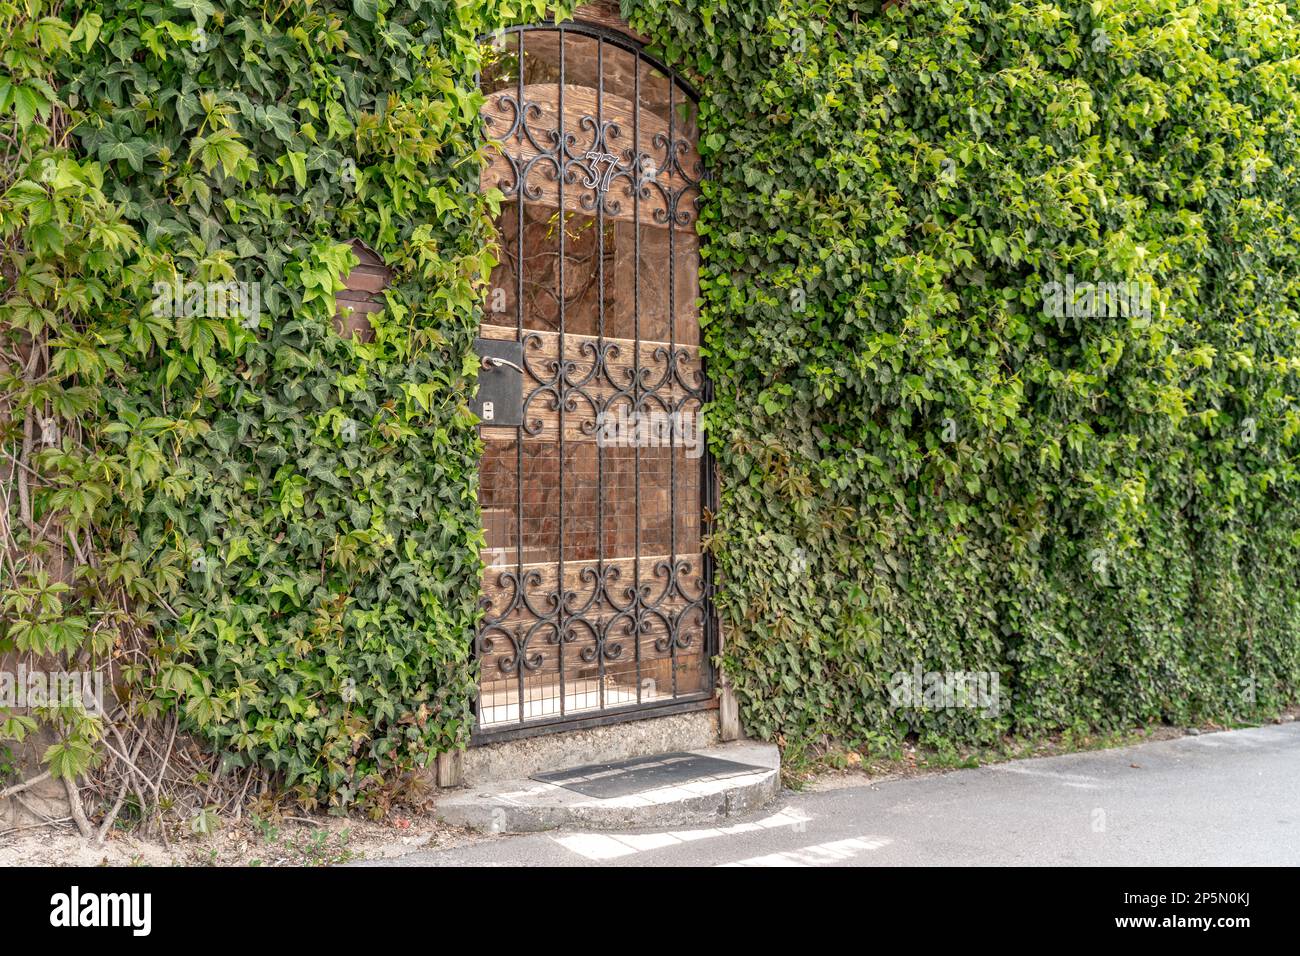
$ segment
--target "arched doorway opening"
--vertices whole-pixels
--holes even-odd
[[[493,739],[695,709],[712,704],[716,626],[711,604],[711,565],[702,548],[703,523],[713,503],[713,466],[699,426],[700,407],[709,399],[697,313],[699,247],[696,231],[703,167],[697,149],[696,98],[688,86],[648,55],[636,40],[604,23],[576,22],[515,28],[492,39],[498,51],[482,78],[487,136],[498,145],[482,173],[482,187],[501,189],[500,264],[492,274],[479,346],[481,435],[484,441],[480,491],[486,541],[482,623],[475,643],[481,669],[476,739]]]

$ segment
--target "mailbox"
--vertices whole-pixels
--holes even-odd
[[[484,426],[517,427],[522,424],[523,348],[519,341],[476,338],[475,351],[479,358],[478,391],[472,406]]]

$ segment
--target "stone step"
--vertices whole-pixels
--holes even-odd
[[[776,745],[739,741],[696,750],[643,757],[615,765],[590,765],[537,776],[546,777],[508,780],[460,790],[443,791],[437,803],[437,816],[446,823],[492,833],[533,832],[558,828],[596,830],[661,827],[713,823],[761,808],[780,792],[779,753]],[[698,770],[686,780],[662,779],[683,768]],[[711,762],[726,760],[731,766]],[[706,763],[690,758],[706,758]]]

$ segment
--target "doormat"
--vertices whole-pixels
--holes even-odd
[[[610,799],[662,788],[735,777],[772,769],[719,758],[683,752],[678,752],[611,763],[597,764],[532,775],[532,779],[557,785],[588,797]]]

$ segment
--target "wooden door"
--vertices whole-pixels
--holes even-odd
[[[627,38],[591,24],[520,28],[495,39],[498,55],[483,77],[487,136],[498,145],[482,176],[482,189],[499,188],[505,197],[498,220],[501,262],[492,275],[481,336],[522,343],[522,424],[517,427],[480,426],[485,445],[480,490],[486,541],[483,620],[476,645],[480,663],[479,734],[491,734],[641,716],[648,710],[680,710],[712,698],[710,567],[701,548],[701,524],[709,502],[712,465],[698,423],[708,390],[699,348],[697,220],[702,166],[696,147],[695,101],[686,88]]]

